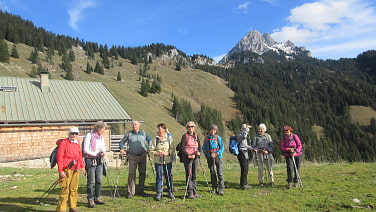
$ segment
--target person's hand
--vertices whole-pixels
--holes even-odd
[[[188,158],[191,159],[195,159],[196,155],[188,155]]]
[[[125,150],[124,149],[120,149],[121,156],[122,155],[126,154],[125,153]]]
[[[83,168],[81,168],[81,174],[84,175],[86,174],[86,170]]]
[[[198,150],[196,153],[196,156],[200,156],[201,154]]]
[[[66,176],[66,175],[65,171],[61,171],[60,173],[59,171],[59,179],[65,178]]]
[[[258,150],[257,149],[253,149],[255,153],[258,153]]]
[[[266,150],[263,150],[264,155],[265,154],[266,154],[270,153]]]
[[[211,152],[211,157],[214,158],[218,155],[214,152],[212,154]]]

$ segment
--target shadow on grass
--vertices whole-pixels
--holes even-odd
[[[48,202],[46,202],[40,203],[36,198],[32,198],[21,197],[17,198],[1,198],[0,201],[0,205],[1,211],[12,212],[25,212],[36,211],[43,212],[52,211],[50,210],[43,210],[32,208],[36,205],[44,204]],[[54,202],[54,204],[56,204],[56,200],[54,199],[45,199],[48,201]]]

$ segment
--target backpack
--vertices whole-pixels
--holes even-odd
[[[179,142],[176,147],[175,149],[177,152],[177,154],[179,158],[181,163],[184,163],[183,159],[184,157],[183,148],[184,148],[181,143],[182,142]],[[198,139],[198,137],[195,133],[195,139]]]
[[[230,136],[229,145],[229,150],[233,155],[237,156],[239,153],[239,144],[237,140],[236,141],[236,136]]]
[[[57,164],[57,154],[59,145],[63,139],[59,139],[57,142],[57,146],[54,148],[49,157],[50,165],[51,169],[53,169]]]

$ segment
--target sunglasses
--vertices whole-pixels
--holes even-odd
[[[79,135],[79,133],[75,132],[71,133],[69,134],[71,135]]]
[[[194,128],[196,126],[187,126],[187,128]]]

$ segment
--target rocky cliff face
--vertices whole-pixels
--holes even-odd
[[[288,55],[298,54],[300,52],[296,52],[301,48],[296,48],[294,44],[290,40],[285,43],[278,43],[273,40],[271,36],[267,33],[260,35],[262,34],[254,29],[245,36],[218,62],[221,64],[235,63],[229,59],[233,54],[249,51],[253,52],[259,55],[261,55],[266,52],[272,50],[277,52],[281,50]]]

